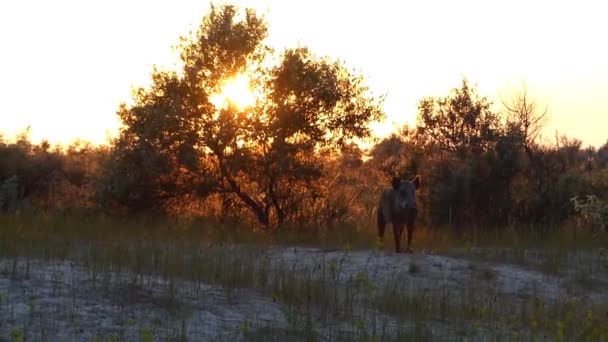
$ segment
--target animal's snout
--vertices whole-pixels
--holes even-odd
[[[398,202],[397,206],[401,209],[407,209],[416,208],[416,203],[415,199],[403,199],[399,201]]]

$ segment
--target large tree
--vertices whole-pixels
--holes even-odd
[[[132,210],[144,210],[163,206],[166,200],[180,196],[204,196],[216,192],[235,198],[263,225],[280,224],[287,218],[290,197],[296,192],[309,192],[324,171],[319,151],[336,149],[355,138],[367,137],[370,133],[368,122],[381,119],[380,101],[370,95],[361,78],[348,71],[343,64],[324,58],[317,57],[306,48],[289,49],[278,54],[264,44],[268,27],[252,10],[239,10],[232,6],[212,7],[195,36],[183,37],[180,46],[183,69],[178,71],[153,71],[151,88],[134,91],[134,106],[121,105],[118,113],[123,125],[116,143],[108,181],[109,193],[119,203]],[[249,76],[258,99],[254,105],[242,108],[233,104],[217,107],[210,99],[220,91],[224,81],[242,74]]]
[[[428,97],[421,100],[418,106],[417,138],[428,144],[437,146],[447,152],[453,152],[462,157],[471,153],[478,154],[494,147],[500,134],[500,123],[498,115],[491,108],[491,102],[485,97],[481,97],[475,88],[470,86],[467,80],[463,78],[461,88],[454,88],[447,97]]]
[[[459,226],[472,224],[480,226],[485,223],[504,221],[508,219],[508,206],[503,205],[510,202],[508,188],[521,168],[521,151],[522,131],[512,123],[504,123],[498,114],[492,110],[492,103],[485,97],[480,96],[476,88],[469,85],[465,78],[459,88],[455,88],[445,97],[428,97],[421,100],[419,104],[418,121],[415,134],[416,143],[421,145],[423,157],[420,161],[422,172],[429,183],[433,184],[430,191],[422,194],[426,196],[423,202],[428,204],[434,223],[453,223]]]

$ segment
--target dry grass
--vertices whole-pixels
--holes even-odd
[[[606,303],[583,303],[568,299],[548,301],[541,296],[514,297],[496,293],[497,274],[490,268],[476,264],[479,260],[524,265],[554,275],[571,274],[573,253],[592,253],[605,241],[605,236],[585,236],[580,231],[577,240],[568,239],[571,232],[563,230],[542,239],[531,233],[519,233],[509,230],[478,236],[475,241],[437,230],[418,229],[415,242],[419,250],[471,259],[465,285],[454,287],[448,280],[436,282],[431,286],[420,286],[397,276],[379,283],[370,269],[346,277],[345,268],[351,249],[372,249],[377,246],[373,229],[344,226],[312,233],[293,229],[280,232],[253,232],[244,227],[220,225],[199,221],[186,222],[161,220],[117,221],[99,217],[89,218],[33,216],[29,217],[0,216],[0,257],[14,261],[3,271],[3,277],[27,277],[33,261],[69,260],[86,271],[86,281],[123,303],[139,295],[152,279],[162,279],[165,285],[163,299],[154,302],[178,317],[188,317],[188,308],[180,299],[178,288],[183,281],[222,286],[227,298],[233,298],[240,289],[256,289],[280,304],[289,326],[279,328],[246,321],[234,334],[248,340],[354,340],[377,341],[412,339],[417,340],[449,340],[454,334],[480,339],[536,339],[546,335],[556,339],[587,339],[608,341],[608,319],[605,315]],[[273,245],[315,245],[342,251],[340,259],[322,260],[298,269],[288,260],[274,258],[268,252]],[[41,334],[35,327],[53,320],[52,314],[37,315],[36,300],[29,302],[33,325],[12,328],[9,340],[17,341],[21,335]],[[573,286],[584,289],[595,287],[597,279],[574,271]],[[593,270],[607,273],[602,255],[583,261]],[[427,272],[414,260],[409,265],[407,272],[414,278]],[[149,325],[140,328],[139,341],[149,341],[152,335]],[[7,308],[0,292],[0,321],[7,322]],[[128,274],[129,281],[118,283],[112,280],[115,274]],[[173,327],[175,340],[187,338],[178,332],[183,322]],[[381,248],[392,251],[392,241],[387,239]],[[110,336],[100,336],[100,340],[111,340]]]

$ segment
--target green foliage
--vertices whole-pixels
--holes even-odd
[[[23,329],[17,328],[15,328],[10,332],[11,342],[24,342],[25,340],[25,335]]]
[[[595,228],[599,228],[604,230],[608,230],[608,204],[600,200],[595,195],[589,195],[583,198],[576,196],[571,199],[575,212],[581,216],[585,222]]]
[[[142,342],[153,342],[154,340],[152,331],[148,328],[145,328],[140,331],[139,337],[139,341]]]

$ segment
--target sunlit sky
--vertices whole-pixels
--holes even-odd
[[[608,4],[602,1],[479,0],[409,1],[381,0],[366,1],[346,0],[235,0],[230,3],[256,8],[265,15],[270,28],[269,43],[277,48],[305,45],[318,54],[337,58],[364,75],[374,94],[386,94],[385,110],[389,119],[385,124],[375,126],[376,132],[385,133],[405,122],[415,123],[416,104],[424,96],[446,95],[451,88],[459,86],[463,76],[478,86],[482,94],[496,100],[507,98],[525,82],[530,96],[549,108],[550,121],[543,135],[551,139],[556,131],[582,140],[587,145],[599,146],[608,140],[608,47],[606,43]],[[29,125],[34,142],[46,137],[52,142],[67,142],[77,137],[100,143],[119,126],[115,113],[119,103],[129,99],[132,86],[147,84],[152,65],[169,66],[177,59],[171,47],[177,44],[179,36],[197,28],[200,20],[209,9],[209,0],[21,0],[0,2],[0,131],[9,137]]]

